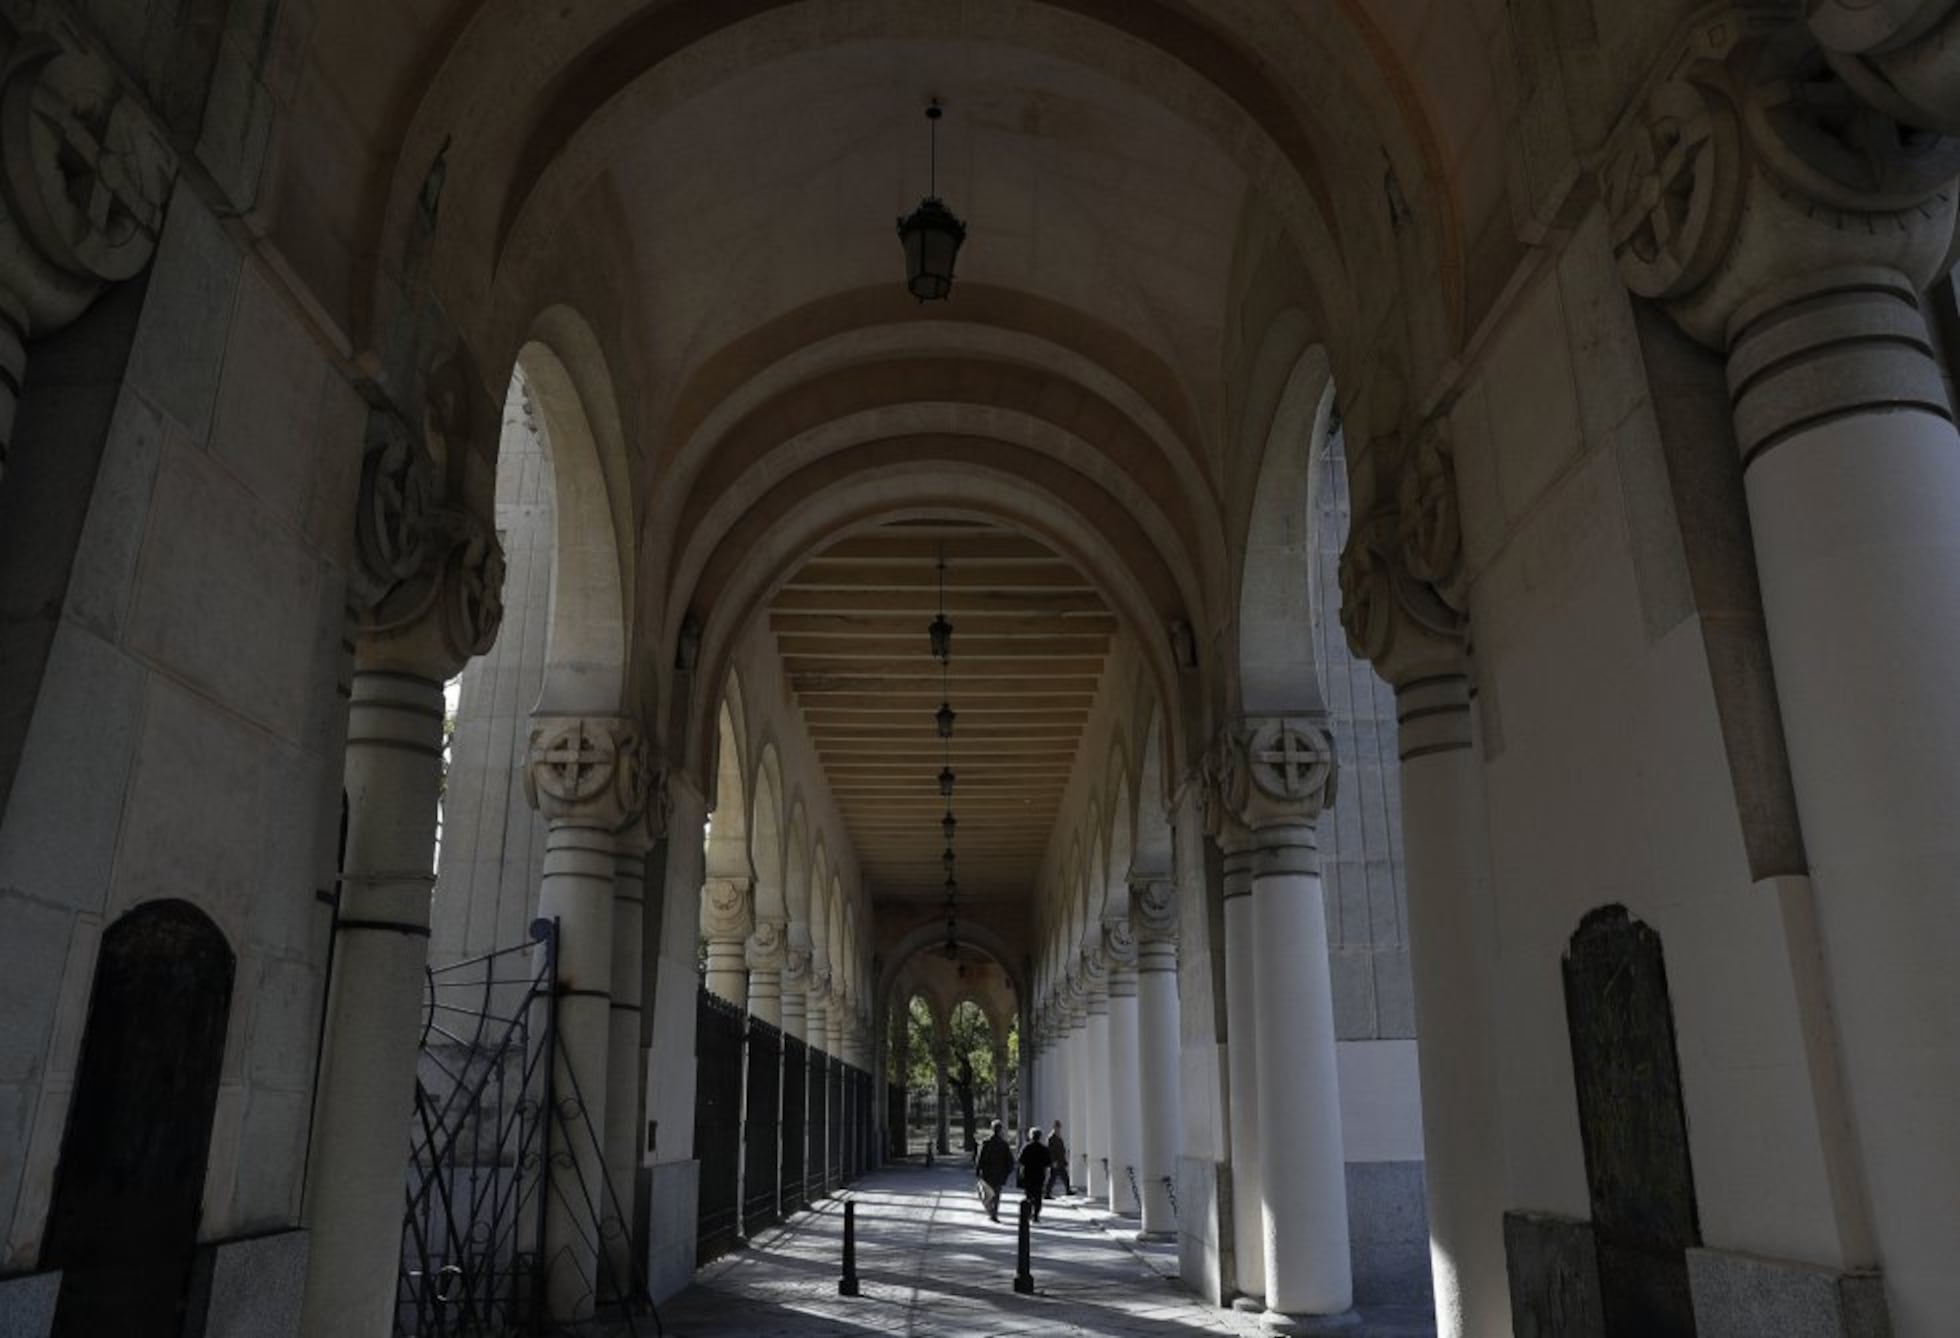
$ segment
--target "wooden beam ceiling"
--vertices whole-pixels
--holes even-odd
[[[775,598],[769,617],[788,676],[873,896],[937,902],[943,895],[940,771],[946,757],[933,716],[944,700],[958,713],[950,760],[956,774],[957,862],[961,900],[996,901],[1029,896],[1097,692],[1117,622],[1097,592],[1073,567],[1037,542],[1001,529],[977,524],[912,522],[842,541],[809,560]],[[927,626],[942,606],[939,559],[945,557],[943,609],[955,628],[946,672],[931,655]]]

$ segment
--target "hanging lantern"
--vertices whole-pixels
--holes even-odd
[[[936,195],[936,128],[943,111],[936,100],[927,109],[930,144],[929,192],[912,214],[898,221],[897,228],[905,253],[908,290],[921,302],[947,299],[953,282],[955,260],[966,235],[965,226]]]
[[[948,842],[952,842],[957,826],[957,821],[950,809],[942,820],[942,829]]]
[[[949,878],[953,875],[956,859],[954,851],[950,845],[942,852],[942,864]]]
[[[932,656],[943,663],[950,658],[950,641],[954,626],[941,611],[929,625],[929,636]]]
[[[938,735],[942,740],[949,739],[953,736],[957,714],[946,701],[942,705],[935,714]]]
[[[942,797],[951,798],[954,792],[956,775],[950,767],[944,767],[938,776],[939,789]]]

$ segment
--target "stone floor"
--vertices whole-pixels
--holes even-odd
[[[998,1225],[986,1221],[963,1168],[911,1166],[882,1171],[854,1184],[860,1298],[839,1297],[843,1207],[835,1197],[703,1270],[696,1285],[660,1308],[663,1331],[674,1338],[797,1338],[807,1335],[1135,1335],[1139,1338],[1186,1338],[1200,1334],[1264,1335],[1256,1318],[1206,1305],[1175,1281],[1175,1255],[1168,1247],[1138,1247],[1117,1218],[1109,1223],[1079,1199],[1048,1203],[1033,1239],[1034,1296],[1014,1294],[1016,1192],[1010,1190]],[[1341,1331],[1355,1338],[1427,1338],[1435,1332],[1426,1315],[1369,1312],[1361,1325]],[[635,1327],[641,1335],[655,1332],[650,1316]]]

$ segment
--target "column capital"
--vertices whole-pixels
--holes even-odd
[[[533,716],[524,780],[526,795],[533,807],[551,823],[618,830],[645,813],[654,772],[649,765],[644,733],[638,722],[623,716]]]
[[[133,277],[148,264],[160,236],[179,162],[167,139],[111,65],[94,52],[71,23],[57,17],[50,30],[26,33],[10,43],[0,62],[0,311],[25,334],[42,335],[74,319],[107,284]]]
[[[809,989],[811,980],[810,967],[811,958],[809,950],[790,943],[785,948],[782,968],[783,989],[787,993],[803,994]]]
[[[751,972],[782,972],[787,962],[786,936],[787,926],[785,921],[772,918],[758,918],[745,943],[746,965]]]
[[[702,891],[702,925],[710,938],[725,941],[744,941],[754,928],[752,897],[753,880],[745,877],[712,876],[704,880]]]
[[[1217,803],[1247,832],[1270,826],[1313,822],[1335,799],[1337,769],[1331,735],[1321,719],[1302,717],[1244,717],[1227,727],[1207,757]]]
[[[1175,944],[1179,938],[1180,926],[1175,883],[1168,877],[1132,878],[1130,885],[1132,923],[1138,941],[1145,946],[1166,943]]]
[[[1098,952],[1109,975],[1135,971],[1138,948],[1136,935],[1129,916],[1112,916],[1103,920],[1100,927],[1100,941]]]
[[[372,568],[364,578],[350,578],[350,591],[360,612],[357,664],[361,669],[411,673],[443,682],[455,675],[470,659],[487,651],[495,641],[503,613],[504,555],[492,527],[473,514],[453,507],[427,507],[426,494],[409,478],[423,467],[414,462],[419,445],[406,457],[369,454],[364,464],[358,536],[363,526],[382,526],[388,535],[385,551],[394,554],[389,572],[405,569],[409,572],[386,585]],[[357,558],[356,567],[365,567],[373,554]]]
[[[1948,0],[1878,6],[1818,0],[1808,26],[1782,6],[1732,4],[1704,10],[1682,31],[1608,145],[1603,193],[1621,278],[1635,294],[1660,301],[1688,334],[1714,349],[1727,350],[1749,305],[1763,294],[1846,269],[1894,271],[1918,292],[1952,263],[1960,160],[1958,47],[1934,29],[1952,26],[1956,6]],[[1904,85],[1888,85],[1887,61],[1905,78]]]
[[[1461,547],[1461,526],[1452,447],[1439,427],[1422,434],[1403,461],[1396,501],[1355,520],[1339,562],[1340,621],[1352,654],[1371,663],[1387,682],[1398,684],[1441,673],[1463,671],[1468,580]]]

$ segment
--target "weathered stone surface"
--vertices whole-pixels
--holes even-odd
[[[1882,1277],[1866,1274],[1848,1274],[1804,1264],[1700,1248],[1687,1253],[1697,1338],[1751,1338],[1770,1333],[1780,1338],[1890,1338],[1891,1330]]]
[[[301,1229],[271,1235],[206,1245],[199,1250],[187,1306],[184,1338],[283,1338],[297,1333],[310,1240],[309,1233]]]
[[[59,1271],[0,1280],[0,1338],[47,1338],[51,1332],[61,1277]]]

